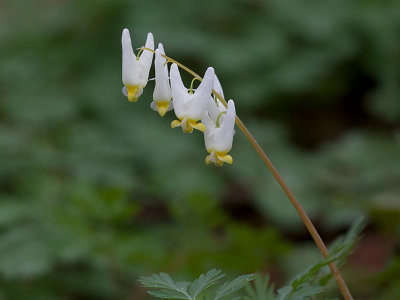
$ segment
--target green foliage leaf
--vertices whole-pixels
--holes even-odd
[[[225,276],[223,273],[222,275],[220,270],[213,269],[211,270],[205,274],[200,275],[200,277],[193,282],[189,287],[189,293],[193,298],[194,299],[201,293],[218,282],[218,280]]]
[[[330,271],[326,268],[329,263],[334,262],[339,265],[343,262],[359,239],[359,235],[364,227],[365,223],[363,219],[359,219],[354,223],[345,236],[337,239],[333,244],[330,251],[330,256],[315,263],[295,277],[288,285],[279,289],[277,297],[274,292],[274,287],[270,282],[268,274],[264,278],[250,274],[242,275],[222,285],[213,293],[209,293],[208,299],[204,293],[208,288],[216,284],[224,275],[219,270],[213,269],[206,273],[201,275],[193,283],[183,282],[176,282],[166,273],[155,274],[150,277],[142,277],[140,281],[144,287],[159,289],[159,291],[149,291],[150,294],[159,298],[196,300],[199,295],[203,295],[203,299],[217,300],[232,299],[233,294],[248,284],[248,282],[255,278],[254,287],[247,286],[244,300],[305,300],[315,295],[319,295],[325,290],[329,280],[332,276]]]
[[[150,277],[141,277],[139,281],[140,281],[143,286],[150,288],[160,288],[162,291],[150,291],[149,293],[157,297],[163,298],[176,299],[190,299],[188,300],[195,299],[189,295],[187,291],[187,288],[189,284],[188,282],[179,282],[175,283],[173,279],[169,275],[165,273],[161,273],[159,274],[155,274]]]
[[[154,296],[159,298],[172,299],[190,299],[188,300],[194,299],[185,293],[178,290],[162,290],[160,291],[149,291],[148,293]]]
[[[216,300],[220,299],[224,299],[237,291],[245,286],[249,283],[249,281],[253,280],[255,276],[254,274],[245,274],[247,275],[242,275],[231,281],[226,283],[217,290],[213,299]]]
[[[246,286],[246,290],[247,296],[244,296],[244,300],[275,300],[274,285],[270,283],[270,278],[268,274],[267,273],[264,277],[259,274],[258,273],[255,278],[253,287],[249,286]]]
[[[213,269],[204,274],[201,274],[194,282],[190,284],[187,282],[175,282],[168,274],[164,273],[156,274],[149,277],[141,277],[139,280],[144,287],[159,289],[159,291],[149,291],[149,294],[159,298],[174,299],[181,299],[196,300],[199,295],[203,294],[209,288],[217,283],[224,275],[219,270]],[[254,278],[254,274],[249,274],[240,276],[233,280],[225,283],[216,290],[211,296],[203,295],[203,299],[221,300],[233,294],[245,286]],[[229,298],[233,300],[237,298]]]
[[[303,300],[307,299],[312,295],[317,295],[323,292],[325,289],[329,280],[332,276],[331,272],[326,268],[324,269],[329,263],[333,262],[337,265],[342,264],[350,252],[359,239],[359,234],[365,226],[365,222],[363,217],[355,222],[343,238],[338,238],[334,243],[331,248],[329,257],[318,262],[311,266],[306,270],[298,275],[291,281],[289,285],[278,290],[279,300]]]

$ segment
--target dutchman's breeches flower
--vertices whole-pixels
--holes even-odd
[[[206,128],[204,132],[204,137],[206,149],[209,153],[205,160],[207,164],[213,162],[216,166],[221,166],[224,162],[232,164],[233,160],[231,156],[227,154],[231,149],[232,147],[236,114],[233,100],[228,100],[228,105],[226,110],[224,109],[222,104],[211,99],[209,103],[207,111],[203,116],[202,121]]]
[[[173,63],[168,73],[168,63],[174,60],[165,56],[163,45],[159,42],[158,47],[154,52],[154,42],[153,35],[149,32],[145,45],[135,57],[128,29],[124,29],[122,35],[122,80],[124,85],[123,92],[130,102],[136,102],[147,84],[154,53],[155,53],[155,88],[153,94],[153,100],[150,106],[162,116],[173,108],[178,119],[171,123],[171,128],[182,127],[183,132],[190,133],[195,129],[204,132],[205,145],[209,154],[206,158],[207,165],[212,162],[219,167],[225,162],[232,165],[233,159],[228,153],[232,147],[236,114],[233,100],[229,100],[227,107],[224,106],[223,91],[220,83],[212,67],[207,68],[203,80],[193,72],[189,70],[194,77],[189,90],[184,85],[177,65],[188,71],[186,67],[178,63]],[[195,91],[193,88],[193,83],[196,79],[202,81]],[[214,91],[214,97],[211,96]],[[222,97],[221,101],[217,99]]]
[[[197,123],[203,116],[206,110],[207,104],[210,98],[213,86],[214,77],[215,73],[213,68],[209,67],[206,72],[202,81],[194,93],[192,89],[188,92],[183,83],[177,65],[173,64],[170,70],[170,76],[172,96],[173,100],[175,113],[179,120],[176,120],[171,123],[171,128],[182,127],[182,130],[187,133],[191,133],[194,128],[203,132],[206,129],[202,123]]]
[[[159,112],[160,116],[164,116],[166,112],[172,109],[173,107],[171,100],[172,96],[168,73],[168,67],[166,59],[161,56],[165,54],[163,46],[160,42],[155,52],[155,87],[153,95],[153,101],[151,104],[152,109]]]
[[[151,51],[144,51],[139,57],[140,51],[137,57],[135,55],[132,47],[130,35],[128,29],[124,29],[122,35],[122,81],[124,85],[123,92],[130,102],[136,102],[141,94],[148,81],[149,72],[152,64],[153,54]],[[154,50],[154,41],[152,33],[148,33],[145,47]]]

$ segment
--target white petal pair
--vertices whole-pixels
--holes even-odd
[[[136,102],[141,94],[148,81],[149,72],[151,67],[153,56],[153,52],[145,50],[141,53],[140,57],[136,57],[132,47],[130,35],[128,29],[124,29],[122,35],[122,80],[124,85],[123,92],[128,98],[129,101]],[[148,33],[145,47],[154,50],[154,39],[152,33]]]
[[[236,113],[235,110],[235,106],[233,100],[229,100],[227,108],[215,97],[209,99],[206,112],[203,116],[202,121],[205,126],[204,137],[205,144],[207,151],[211,154],[206,157],[206,163],[208,164],[212,162],[216,165],[221,166],[224,162],[232,164],[233,160],[231,156],[226,154],[231,150],[232,146],[234,131]],[[223,96],[222,88],[216,76],[215,75],[214,86],[214,90]]]
[[[171,99],[172,98],[170,85],[168,73],[168,68],[166,59],[161,55],[165,55],[163,46],[160,42],[155,52],[155,87],[153,95],[153,101],[151,104],[152,109],[159,112],[160,116],[164,116],[166,112],[172,110],[173,107]]]
[[[209,67],[206,72],[202,81],[194,93],[186,88],[183,83],[177,65],[173,64],[171,67],[170,72],[171,87],[175,113],[179,120],[176,120],[171,123],[171,128],[182,127],[182,130],[187,133],[191,133],[195,129],[204,132],[205,128],[202,123],[197,123],[203,116],[206,110],[208,102],[210,98],[213,86],[214,77],[215,73],[213,68]]]

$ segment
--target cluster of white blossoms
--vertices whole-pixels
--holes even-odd
[[[184,133],[192,133],[194,128],[204,133],[205,147],[209,154],[206,158],[206,164],[213,163],[220,167],[224,162],[232,164],[233,160],[228,153],[232,147],[236,114],[233,100],[229,100],[226,108],[213,94],[213,89],[223,97],[222,87],[212,67],[208,68],[203,79],[197,89],[193,90],[193,80],[189,90],[184,86],[178,67],[174,62],[169,70],[163,46],[160,42],[155,51],[153,34],[149,33],[146,40],[145,49],[141,49],[136,57],[132,47],[129,29],[124,29],[122,35],[122,80],[124,85],[122,92],[130,102],[136,102],[142,93],[144,88],[147,84],[154,53],[155,53],[155,86],[151,108],[159,113],[162,117],[169,111],[173,109],[178,120],[171,122],[171,128],[181,127]]]

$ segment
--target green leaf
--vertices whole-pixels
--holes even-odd
[[[150,277],[141,277],[139,281],[140,281],[143,286],[151,288],[160,288],[160,291],[150,291],[149,294],[162,298],[177,299],[186,299],[190,300],[194,299],[188,294],[187,289],[189,282],[179,282],[175,283],[173,279],[169,275],[165,273],[161,273],[159,274],[155,274]]]
[[[157,291],[149,291],[149,294],[159,298],[170,299],[181,299],[196,300],[198,296],[202,294],[205,290],[214,285],[224,276],[219,270],[213,269],[208,272],[199,276],[200,277],[190,284],[187,282],[176,282],[166,273],[155,274],[150,277],[141,277],[140,281],[143,286],[150,288],[162,289]],[[217,290],[211,298],[212,300],[225,299],[246,285],[254,278],[254,273],[240,276],[233,280],[224,284],[220,287]],[[239,299],[241,297],[231,297],[229,300]],[[202,299],[209,299],[207,295],[203,295]]]
[[[193,299],[185,293],[177,290],[162,290],[160,291],[149,291],[148,293],[154,296],[159,298],[172,299]]]
[[[211,286],[215,285],[218,281],[220,279],[226,275],[222,274],[220,270],[212,269],[204,275],[204,274],[200,275],[200,277],[193,282],[189,287],[189,293],[192,297],[194,299],[201,293]]]
[[[317,295],[323,292],[326,288],[325,286],[312,286],[308,284],[303,284],[297,288],[296,292],[293,293],[290,299],[309,299],[310,296]]]
[[[224,299],[226,297],[231,295],[248,284],[249,282],[250,281],[254,279],[255,275],[253,274],[245,274],[247,275],[242,275],[231,281],[226,283],[217,290],[213,299],[216,300],[220,299]]]
[[[359,235],[365,224],[363,218],[359,218],[352,226],[344,238],[340,238],[335,241],[330,250],[330,256],[327,258],[319,261],[295,277],[288,286],[286,286],[278,290],[278,295],[280,300],[289,300],[297,299],[295,300],[309,299],[310,296],[319,294],[324,291],[329,280],[332,276],[331,272],[326,268],[324,269],[329,263],[334,262],[338,265],[344,262],[345,259],[349,254],[356,243],[359,239]]]
[[[265,275],[264,278],[259,274],[257,274],[254,281],[254,287],[248,286],[246,286],[246,290],[247,296],[244,297],[245,300],[274,300],[275,298],[274,289],[274,285],[270,283],[270,278],[268,274]]]

